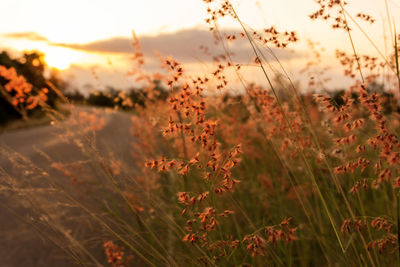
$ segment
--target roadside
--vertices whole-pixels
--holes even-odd
[[[86,106],[71,106],[65,107],[69,115],[66,120],[50,124],[50,121],[42,120],[22,127],[8,128],[6,132],[0,133],[0,226],[0,255],[2,259],[0,266],[72,266],[71,259],[59,246],[70,246],[67,242],[56,245],[45,237],[53,234],[46,230],[39,233],[37,229],[47,229],[44,219],[48,216],[54,216],[59,223],[75,238],[90,238],[89,231],[98,231],[91,225],[87,225],[80,208],[66,206],[67,202],[63,194],[51,185],[55,182],[70,194],[75,194],[83,200],[91,201],[81,185],[85,183],[99,183],[104,177],[96,161],[87,150],[80,147],[79,140],[86,140],[90,137],[90,142],[94,142],[97,151],[107,160],[114,159],[124,165],[132,166],[130,154],[130,145],[134,140],[129,131],[131,125],[130,114],[109,109],[97,108]],[[76,168],[78,181],[74,181],[64,173],[56,168],[54,164],[64,165],[71,169]],[[104,256],[102,248],[91,247],[90,250],[100,258]]]
[[[32,128],[32,127],[36,127],[50,124],[52,120],[49,116],[45,115],[38,117],[31,117],[27,120],[20,119],[9,122],[4,125],[0,125],[0,134],[13,131]],[[68,117],[70,114],[69,109],[64,105],[58,105],[57,107],[57,111],[61,113],[63,116]]]

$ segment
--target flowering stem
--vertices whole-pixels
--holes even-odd
[[[397,203],[397,222],[397,237],[398,249],[397,258],[398,262],[398,266],[400,266],[400,233],[400,191],[397,191],[396,195]]]
[[[365,82],[364,77],[362,73],[361,67],[358,55],[357,54],[354,44],[350,31],[350,28],[349,28],[345,12],[345,10],[341,1],[340,0],[340,5],[342,10],[344,21],[346,25],[346,27],[345,28],[348,34],[349,38],[352,48],[357,64],[361,79],[363,83]]]
[[[298,142],[298,139],[284,110],[282,104],[279,99],[275,91],[271,81],[261,61],[259,54],[256,49],[254,44],[248,32],[242,23],[232,6],[232,10],[234,13],[235,17],[238,21],[243,29],[249,41],[258,60],[260,66],[267,80],[276,99],[278,104],[287,124],[288,124],[290,131],[293,136],[295,141],[299,148],[302,157],[305,163],[307,169],[318,194],[322,202],[324,209],[326,212],[329,219],[342,252],[345,254],[344,246],[337,230],[333,217],[329,211],[328,206],[316,181],[315,177],[309,164],[305,156],[301,147]]]
[[[398,49],[396,29],[395,27],[394,31],[395,31],[394,37],[394,41],[395,57],[396,69],[396,73],[397,75],[396,74],[398,81],[399,91],[400,93],[400,79],[399,66],[398,53]]]

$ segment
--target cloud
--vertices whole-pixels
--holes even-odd
[[[15,33],[11,33],[3,34],[2,36],[6,38],[17,39],[24,39],[32,41],[38,41],[49,42],[47,38],[35,32],[19,32]]]
[[[165,56],[171,56],[182,62],[191,62],[208,61],[212,61],[212,56],[225,54],[225,51],[221,45],[216,43],[216,39],[208,30],[204,30],[192,28],[193,29],[187,29],[172,33],[160,34],[156,36],[143,36],[139,37],[143,52],[147,58],[156,58],[156,51]],[[85,44],[56,44],[52,43],[52,45],[91,52],[104,53],[114,53],[129,54],[133,52],[132,44],[132,39],[125,37],[117,37]],[[247,62],[254,58],[254,55],[248,41],[244,39],[239,39],[229,44],[229,51],[232,55],[233,60],[237,62]],[[290,53],[289,50],[284,50],[272,48],[266,55],[272,51],[279,59],[285,59],[297,57],[304,57],[303,53],[296,52],[296,54]],[[235,33],[235,31],[224,31],[220,34],[230,34]],[[208,57],[200,47],[207,47]],[[271,60],[274,58],[269,56]]]
[[[213,56],[224,54],[226,53],[221,44],[217,44],[215,38],[209,31],[195,28],[181,30],[173,33],[165,33],[154,36],[142,36],[139,38],[144,55],[148,59],[158,60],[155,51],[160,53],[164,56],[170,56],[182,62],[189,62],[212,61]],[[46,38],[34,32],[23,32],[19,33],[14,33],[4,34],[3,36],[10,38],[25,39],[35,41],[42,41],[53,46],[63,47],[87,52],[102,53],[107,53],[130,54],[133,52],[132,39],[127,37],[115,37],[108,39],[96,41],[90,43],[84,44],[55,43],[50,41]],[[247,40],[239,38],[235,41],[229,43],[228,48],[234,62],[248,62],[255,57]],[[304,57],[305,53],[298,51],[294,54],[288,49],[284,50],[272,48],[269,50],[265,50],[268,59],[273,61],[275,57],[271,56],[271,51],[281,60],[292,58]],[[225,30],[220,33],[223,35],[237,33],[239,32]],[[208,54],[206,54],[200,47],[207,47]]]
[[[112,53],[132,53],[133,49],[130,44],[132,41],[131,39],[124,37],[116,37],[114,38],[97,41],[86,44],[78,44],[56,43],[52,43],[52,45],[57,46],[69,48],[79,50],[83,50],[89,52]]]

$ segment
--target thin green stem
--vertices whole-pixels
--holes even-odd
[[[266,78],[275,97],[283,115],[285,120],[289,127],[291,133],[299,149],[304,162],[305,162],[307,170],[312,180],[312,182],[315,187],[320,198],[324,208],[330,221],[343,254],[345,254],[345,250],[338,231],[335,224],[334,220],[329,210],[325,199],[322,194],[315,177],[309,164],[306,158],[303,150],[301,147],[297,137],[284,110],[283,106],[279,99],[272,83],[264,67],[254,43],[253,42],[251,37],[247,30],[242,23],[233,7],[231,8],[234,13],[235,17],[238,21],[245,33],[252,47],[253,51],[257,58],[264,75]]]
[[[347,21],[345,9],[344,9],[342,1],[340,0],[340,4],[343,14],[343,16],[345,24],[345,29],[348,35],[352,48],[357,64],[360,76],[363,83],[365,82],[363,74],[361,68],[361,66],[358,55],[357,54],[351,33],[350,34],[350,29],[348,25],[348,21]]]

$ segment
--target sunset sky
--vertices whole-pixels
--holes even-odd
[[[189,69],[207,71],[207,59],[203,58],[199,50],[199,45],[212,46],[213,40],[207,29],[206,21],[206,6],[202,0],[148,0],[144,1],[132,0],[58,0],[1,0],[2,12],[0,19],[0,47],[13,52],[36,49],[46,54],[45,59],[49,66],[57,68],[61,71],[61,75],[66,78],[78,88],[88,83],[96,86],[103,87],[109,84],[128,88],[132,82],[124,75],[129,69],[131,49],[132,29],[139,36],[146,56],[150,59],[149,69],[156,69],[158,65],[154,51],[158,51],[165,55],[170,55],[185,63]],[[275,25],[278,29],[297,31],[301,41],[296,45],[285,51],[277,51],[277,55],[291,73],[295,73],[305,65],[309,55],[306,39],[320,42],[327,50],[323,55],[323,64],[335,66],[334,48],[350,51],[350,44],[344,31],[333,31],[328,24],[322,21],[311,21],[308,15],[316,11],[318,7],[313,0],[282,0],[278,1],[260,0],[236,0],[232,2],[242,20],[255,29],[261,29]],[[359,12],[371,15],[378,21],[372,25],[365,22],[359,22],[384,54],[392,47],[384,0],[348,0],[347,11],[354,16]],[[353,30],[355,45],[360,53],[376,54],[375,50],[358,29]],[[400,29],[400,0],[387,0],[392,22]],[[252,54],[247,45],[237,46],[239,56],[251,60]],[[227,31],[238,29],[238,23],[228,19],[221,22],[221,27]],[[341,81],[333,81],[331,86],[342,86]],[[339,75],[340,71],[332,68],[332,75]],[[93,73],[100,77],[94,82]]]

